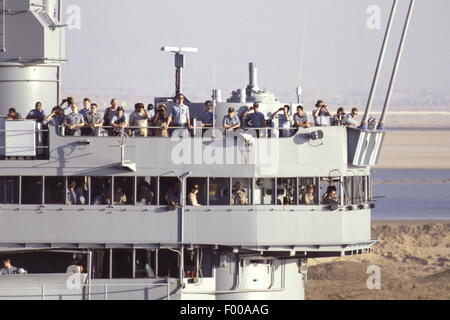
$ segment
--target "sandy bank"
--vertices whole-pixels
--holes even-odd
[[[310,259],[309,264],[308,279],[306,293],[307,299],[407,299],[411,300],[434,299],[450,299],[450,222],[428,221],[396,221],[392,222],[374,222],[372,235],[374,239],[378,239],[379,243],[375,245],[371,254],[333,259]],[[381,290],[371,290],[367,289],[368,268],[373,265],[381,267]]]

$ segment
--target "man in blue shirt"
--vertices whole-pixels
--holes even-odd
[[[282,137],[290,137],[291,135],[290,129],[291,125],[290,109],[290,105],[285,105],[285,106],[281,108],[274,113],[272,115],[272,119],[278,118],[279,122],[280,134],[281,132]],[[282,114],[278,114],[281,113],[282,111]]]
[[[213,103],[210,101],[206,101],[205,104],[205,110],[201,117],[202,124],[200,125],[204,128],[212,128],[213,126],[214,119],[213,108]]]
[[[241,123],[238,116],[235,113],[235,109],[232,107],[231,106],[228,110],[228,115],[225,116],[223,120],[223,127],[228,131],[232,131],[240,128],[241,124]]]
[[[172,111],[169,118],[169,126],[178,127],[187,127],[188,129],[192,129],[192,127],[190,119],[189,107],[184,104],[185,96],[181,93],[177,95],[177,102],[173,107]]]
[[[42,103],[40,102],[36,102],[35,107],[35,108],[31,110],[28,114],[26,118],[28,120],[35,120],[38,122],[43,122],[46,116],[44,111],[42,109]]]
[[[76,104],[72,104],[71,108],[72,112],[66,116],[63,125],[64,125],[66,129],[65,134],[67,135],[76,136],[80,136],[81,134],[80,128],[84,126],[84,121],[83,117],[78,111],[78,107]]]
[[[243,116],[243,119],[247,120],[248,122],[249,127],[254,128],[265,128],[266,126],[266,122],[265,117],[263,113],[259,112],[259,104],[255,103],[254,106],[249,109],[249,111],[246,111]],[[249,112],[253,110],[253,114]]]

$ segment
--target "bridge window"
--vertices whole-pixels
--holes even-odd
[[[233,178],[232,181],[232,205],[248,205],[252,204],[252,179],[248,178]]]
[[[180,205],[180,194],[181,188],[179,179],[176,177],[160,177],[160,186],[159,205],[167,205],[173,208]]]
[[[0,177],[0,204],[19,204],[19,195],[20,177],[14,177],[10,176],[8,177]]]
[[[299,178],[299,195],[300,205],[318,205],[319,203],[319,179],[317,178]]]
[[[66,204],[65,191],[65,181],[64,177],[45,177],[45,190],[44,194],[45,198],[44,204]]]
[[[136,249],[135,256],[135,278],[156,278],[155,269],[156,255],[154,251],[149,249]]]
[[[254,204],[257,205],[274,205],[275,203],[275,179],[266,178],[260,179],[262,178],[258,178],[255,182],[254,191]]]
[[[186,203],[188,206],[192,206],[207,205],[207,178],[188,178],[186,186]]]
[[[114,177],[114,184],[113,203],[116,205],[133,205],[135,201],[134,198],[135,181],[135,177]]]
[[[66,197],[66,201],[68,205],[89,205],[89,177],[83,176],[85,177],[68,177],[67,180]]]
[[[31,176],[29,177],[22,177],[22,188],[21,192],[22,196],[22,204],[30,205],[33,204],[43,204],[43,177],[37,176]]]
[[[91,177],[91,203],[94,205],[111,205],[111,197],[112,185],[110,177]]]
[[[133,249],[117,249],[112,251],[112,278],[117,279],[128,279],[133,278]]]
[[[298,200],[297,195],[298,194],[297,189],[297,183],[296,178],[279,178],[281,179],[277,179],[277,205],[296,205]]]
[[[341,203],[341,177],[330,177],[328,178],[320,178],[320,186],[322,194],[321,195],[321,204],[326,205],[338,204],[339,206]]]
[[[230,205],[231,198],[230,191],[230,178],[209,178],[209,205],[215,206],[216,205]]]
[[[354,176],[350,177],[344,177],[345,195],[345,205],[360,205],[365,204],[368,198],[367,185],[367,177],[363,176]]]
[[[157,183],[157,178],[151,177],[137,177],[137,205],[156,205],[157,196],[158,192]]]

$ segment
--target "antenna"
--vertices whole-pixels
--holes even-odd
[[[177,95],[182,92],[183,85],[182,80],[182,74],[185,63],[184,54],[187,53],[197,53],[199,48],[187,47],[166,46],[161,48],[161,51],[167,52],[171,52],[175,54],[175,66],[176,70],[175,81],[175,95]]]
[[[304,22],[304,26],[302,38],[302,45],[300,55],[300,65],[299,80],[299,84],[301,83],[303,74],[304,57],[305,47],[306,37],[307,33],[308,19],[308,9],[306,9],[305,14]]]

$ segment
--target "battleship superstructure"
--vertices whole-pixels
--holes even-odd
[[[49,125],[44,131],[33,120],[13,121],[0,120],[0,258],[10,257],[16,266],[26,269],[28,274],[0,276],[0,299],[304,299],[308,259],[368,253],[375,242],[371,237],[371,211],[373,207],[370,184],[370,168],[377,163],[385,131],[335,126],[294,130],[291,137],[279,138],[278,128],[267,128],[257,137],[250,131],[238,131],[231,136],[222,134],[221,121],[230,105],[241,113],[256,101],[265,115],[284,105],[271,93],[258,87],[256,65],[250,64],[250,84],[234,92],[226,102],[222,101],[219,90],[214,90],[216,128],[206,134],[195,124],[192,136],[154,137],[67,136],[57,127]],[[57,105],[60,100],[60,67],[64,59],[64,32],[61,21],[61,0],[0,0],[0,110],[3,115],[12,106],[24,115],[35,101],[42,101],[45,107]],[[84,195],[81,203],[67,205],[68,187],[74,181]],[[169,207],[165,198],[169,189],[175,184],[179,191],[179,206]],[[181,91],[181,71],[184,61],[181,47],[176,53],[177,79],[176,91]],[[194,186],[198,186],[200,206],[187,206],[186,195]],[[338,201],[323,204],[322,196],[330,185],[337,190]],[[97,204],[98,195],[111,194],[111,204]],[[307,205],[302,200],[308,188],[313,188],[313,201]],[[194,119],[201,111],[202,104],[190,103]],[[245,192],[248,201],[239,203],[235,199],[237,191]],[[171,102],[172,98],[156,98],[154,103]],[[84,265],[82,271],[73,265]]]

